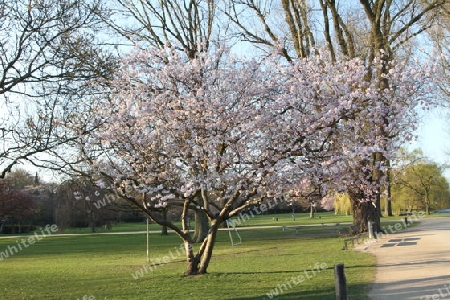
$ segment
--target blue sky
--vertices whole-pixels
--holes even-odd
[[[418,139],[409,146],[410,149],[421,148],[425,156],[440,165],[443,164],[450,164],[450,122],[449,117],[450,113],[448,109],[438,108],[426,113],[421,121],[421,124],[417,131]],[[450,181],[450,168],[445,171],[446,178]]]

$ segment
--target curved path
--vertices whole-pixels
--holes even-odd
[[[395,299],[393,300],[412,299],[435,300],[450,299],[450,218],[421,219],[418,226],[406,229],[396,233],[387,234],[378,239],[376,243],[359,247],[359,249],[376,255],[377,263],[376,279],[368,295],[373,300]]]

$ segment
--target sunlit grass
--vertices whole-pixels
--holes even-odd
[[[367,286],[373,280],[374,270],[374,257],[368,254],[341,250],[342,242],[337,238],[333,228],[319,225],[314,227],[302,228],[298,234],[294,231],[283,231],[279,228],[252,230],[239,229],[243,241],[241,245],[232,248],[227,231],[220,231],[208,274],[203,276],[186,277],[182,275],[186,266],[185,259],[178,250],[182,241],[175,235],[163,236],[156,234],[150,236],[150,256],[154,262],[167,256],[171,259],[167,264],[154,268],[138,279],[134,279],[132,275],[146,264],[146,239],[144,234],[116,235],[87,235],[64,237],[47,237],[1,261],[0,266],[2,299],[80,299],[84,296],[93,296],[97,299],[269,299],[267,294],[277,289],[281,294],[273,299],[334,299],[334,263],[345,263],[350,295],[352,299],[364,299]],[[0,251],[4,251],[10,245],[16,245],[15,239],[0,239]],[[306,270],[310,277],[299,284],[294,284],[292,278],[304,274]],[[313,275],[311,270],[317,264],[325,264],[328,268]]]
[[[233,218],[235,224],[239,227],[266,226],[305,226],[314,225],[335,226],[346,226],[353,221],[353,217],[350,215],[345,215],[335,214],[332,212],[319,212],[321,213],[316,213],[314,218],[310,218],[309,213],[295,213],[295,221],[292,217],[292,213],[274,214],[268,214],[244,213],[240,216]],[[114,224],[110,230],[100,227],[96,228],[96,233],[123,232],[142,232],[147,230],[146,222],[127,223],[122,223]],[[71,234],[90,234],[93,232],[88,228],[68,228],[63,231],[64,233]],[[390,217],[384,217],[380,219],[382,223],[396,222],[400,221],[405,217],[395,216]],[[161,226],[151,222],[149,226],[149,231],[161,231]],[[432,217],[441,216],[450,216],[450,214],[433,214]],[[179,225],[179,221],[174,223]]]

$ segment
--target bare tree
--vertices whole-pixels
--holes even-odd
[[[212,0],[164,1],[148,1],[140,0],[130,1],[116,0],[115,3],[119,8],[115,10],[114,18],[104,18],[104,20],[114,31],[118,33],[124,38],[134,44],[138,43],[161,47],[174,41],[177,41],[177,47],[181,47],[188,57],[192,58],[196,57],[198,53],[208,51],[213,33],[215,22],[215,1]]]
[[[450,4],[448,1],[445,5],[440,8],[440,14],[436,14],[432,16],[433,20],[426,19],[427,23],[429,20],[433,25],[428,32],[430,39],[434,45],[435,52],[430,53],[430,57],[434,58],[439,55],[440,59],[441,65],[441,70],[444,74],[443,77],[448,79],[441,82],[440,87],[443,93],[443,95],[448,101],[450,98],[450,35]]]
[[[387,54],[397,54],[409,41],[427,31],[435,25],[441,15],[445,14],[445,0],[435,0],[431,1],[411,0],[391,1],[382,0],[370,1],[366,0],[356,1],[356,0],[338,4],[335,0],[308,1],[304,0],[283,0],[277,1],[235,0],[220,7],[237,28],[237,36],[260,47],[265,46],[267,50],[275,48],[280,49],[280,54],[288,60],[298,57],[306,57],[312,54],[312,49],[317,46],[326,45],[333,61],[338,57],[354,57],[364,55],[371,61],[377,56],[380,49],[385,50]]]
[[[366,18],[369,22],[371,30],[370,35],[370,44],[368,60],[370,64],[378,55],[385,62],[377,75],[380,78],[390,70],[389,62],[394,56],[402,54],[403,46],[410,42],[413,38],[432,28],[435,16],[440,13],[440,8],[445,4],[446,0],[437,0],[424,3],[420,1],[411,0],[398,3],[383,0],[375,1],[359,0],[366,14]],[[383,168],[390,166],[389,159],[379,152],[373,153],[373,164],[381,167],[375,168],[372,174],[372,180],[378,185],[378,189],[375,194],[375,212],[369,213],[369,218],[362,218],[363,213],[358,215],[357,222],[362,223],[370,219],[378,224],[378,230],[381,230],[379,219],[381,212],[380,208],[381,184],[382,178],[387,175]],[[389,116],[386,115],[381,117],[381,123],[376,125],[373,129],[374,133],[380,136],[380,140],[396,137],[390,132],[384,129],[389,126]],[[388,88],[391,84],[386,80],[380,80],[380,89]],[[389,198],[387,204],[388,215],[392,215]],[[352,203],[358,203],[357,199],[353,199]],[[421,22],[427,18],[430,22]],[[387,108],[390,104],[390,102],[384,104]]]
[[[95,127],[95,123],[86,112],[89,112],[89,105],[80,105],[82,100],[95,91],[87,83],[96,78],[109,76],[115,65],[112,55],[100,50],[95,33],[100,25],[98,15],[105,12],[99,0],[58,1],[54,0],[36,1],[26,0],[0,1],[0,99],[2,107],[0,118],[1,149],[0,154],[0,179],[17,164],[25,161],[38,165],[43,165],[38,158],[45,157],[39,154],[57,151],[60,147],[74,141],[78,135],[86,133]]]

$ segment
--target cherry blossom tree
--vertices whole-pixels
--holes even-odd
[[[366,231],[368,220],[379,225],[381,191],[386,190],[389,183],[386,177],[389,173],[389,162],[395,158],[401,145],[415,139],[414,132],[419,118],[417,113],[428,109],[435,104],[431,83],[435,82],[436,65],[427,63],[421,64],[416,60],[417,68],[406,67],[407,62],[394,61],[389,63],[378,59],[373,62],[377,66],[371,69],[374,83],[373,88],[378,90],[377,97],[367,102],[361,112],[364,117],[352,119],[348,122],[358,122],[359,126],[353,125],[347,130],[343,130],[340,136],[340,142],[335,144],[341,149],[340,154],[333,157],[333,161],[341,165],[341,166],[336,174],[341,180],[334,180],[341,188],[337,187],[337,191],[347,192],[351,199],[355,226],[359,226],[361,231]],[[332,179],[335,167],[330,163],[331,168],[325,168]],[[386,70],[387,67],[388,72],[380,75],[380,70]],[[347,164],[346,168],[341,164]]]
[[[190,59],[195,58],[200,52],[208,52],[209,48],[213,48],[217,40],[221,40],[227,35],[226,30],[227,25],[220,24],[217,15],[217,1],[213,0],[161,1],[138,1],[110,0],[109,3],[113,9],[113,16],[103,19],[113,31],[113,35],[124,37],[126,43],[138,43],[142,45],[151,45],[155,47],[161,47],[175,40],[178,48],[185,52]],[[207,236],[209,228],[207,216],[200,209],[193,212],[195,220],[195,242],[201,242]],[[167,214],[168,206],[163,213]],[[167,231],[164,226],[163,233]]]
[[[370,101],[374,106],[385,97],[397,97],[400,105],[411,93],[403,94],[405,89],[413,92],[417,90],[406,84],[413,80],[401,73],[392,72],[392,80],[397,80],[399,85],[383,91],[377,89],[376,81],[361,80],[369,71],[359,59],[331,63],[319,55],[287,64],[279,61],[276,55],[260,61],[234,58],[227,50],[219,50],[215,53],[202,53],[192,60],[174,47],[158,48],[151,47],[147,49],[138,49],[128,57],[115,79],[110,83],[109,104],[97,113],[103,124],[98,131],[82,141],[87,159],[106,184],[113,183],[120,194],[158,224],[169,227],[177,233],[184,242],[188,265],[186,275],[206,273],[212,254],[219,226],[228,219],[237,216],[246,209],[258,205],[261,211],[268,210],[264,202],[267,198],[280,196],[287,190],[291,190],[306,177],[315,182],[322,183],[325,196],[327,183],[331,178],[348,185],[343,175],[358,155],[373,153],[373,146],[368,142],[370,133],[358,129],[363,123],[378,118],[377,112],[365,109]],[[194,209],[202,210],[209,217],[210,225],[208,234],[195,253],[191,233],[188,228],[188,212]],[[158,212],[168,205],[179,205],[183,207],[181,227],[160,217]]]
[[[383,57],[384,67],[378,69],[376,81],[381,85],[377,88],[382,90],[390,84],[388,80],[381,80],[389,71],[389,64],[398,60],[411,59],[411,65],[415,65],[413,53],[428,52],[432,47],[423,48],[427,35],[431,33],[434,40],[438,36],[440,53],[445,53],[445,26],[448,13],[448,0],[414,0],[396,1],[374,0],[345,1],[323,0],[318,1],[298,0],[264,1],[240,0],[226,2],[222,9],[237,30],[236,35],[244,41],[251,43],[260,51],[270,51],[274,48],[280,48],[279,54],[289,61],[316,55],[317,45],[325,45],[329,53],[329,60],[334,61],[357,57],[363,58],[368,65],[376,64],[379,57]],[[382,154],[386,151],[374,152],[371,158],[363,158],[359,164],[366,170],[356,168],[352,169],[355,176],[354,181],[358,181],[361,176],[368,178],[370,174],[365,166],[372,164],[372,179],[367,183],[378,186],[378,190],[371,194],[373,205],[365,200],[367,196],[362,191],[370,188],[347,190],[351,196],[354,214],[354,225],[359,226],[362,231],[366,230],[367,218],[373,218],[372,222],[377,223],[377,230],[381,230],[380,221],[381,214],[380,203],[381,185],[387,185],[388,194],[390,194],[390,180],[383,166],[390,164],[390,160]],[[393,137],[388,131],[382,130],[391,117],[387,115],[383,118],[379,118],[379,122],[368,122],[361,127],[379,137],[379,142]],[[390,197],[387,197],[386,215],[392,215]],[[384,111],[389,113],[389,98],[385,98]],[[445,74],[439,84],[445,92],[446,79]],[[376,77],[369,72],[364,79],[371,80]],[[431,50],[430,57],[435,57],[435,53]],[[445,63],[443,63],[443,72],[445,72]],[[408,135],[409,129],[403,134]]]
[[[322,208],[328,211],[331,211],[335,209],[335,205],[334,203],[335,199],[334,195],[327,195],[320,200],[320,204]]]

